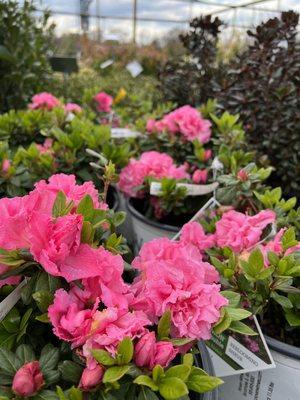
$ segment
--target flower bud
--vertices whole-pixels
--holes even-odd
[[[44,384],[44,379],[40,369],[39,361],[34,361],[25,364],[17,371],[13,379],[12,388],[15,394],[22,397],[26,397],[31,396],[38,392]]]

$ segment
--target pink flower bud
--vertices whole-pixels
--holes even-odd
[[[243,169],[241,169],[237,174],[238,179],[243,182],[247,181],[249,177],[248,173]]]
[[[13,379],[12,389],[16,395],[23,397],[31,396],[38,392],[44,384],[44,379],[42,374],[40,370],[40,366],[38,361],[34,361],[25,364],[17,371]]]
[[[2,165],[2,172],[6,173],[6,171],[7,173],[11,165],[10,161],[8,159],[4,159]]]
[[[204,160],[207,161],[212,157],[212,150],[208,149],[209,150],[205,150],[204,156]]]
[[[163,368],[168,366],[170,363],[175,357],[179,350],[174,348],[171,342],[161,341],[159,342],[158,343],[157,341],[155,354],[152,366],[152,368],[156,365],[160,364]]]
[[[80,388],[84,390],[87,390],[91,389],[102,382],[102,378],[104,373],[104,368],[98,364],[97,364],[86,367],[85,369],[84,369],[80,380],[79,387]]]
[[[151,363],[151,359],[153,358],[154,352],[155,343],[156,343],[155,335],[153,332],[149,332],[142,337],[136,345],[135,348],[135,361],[136,365],[141,367],[144,366],[149,366]]]
[[[198,184],[201,183],[206,183],[207,179],[208,171],[204,169],[205,170],[201,170],[199,169],[195,171],[192,177],[194,183]]]
[[[147,122],[146,126],[146,130],[150,133],[153,133],[155,130],[156,121],[153,119],[149,119]]]

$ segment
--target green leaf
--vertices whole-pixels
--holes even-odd
[[[79,203],[76,210],[77,214],[79,214],[83,215],[85,221],[93,222],[92,221],[94,206],[93,201],[90,195],[87,195],[83,197],[83,198]]]
[[[200,375],[194,375],[190,377],[190,379],[186,382],[188,388],[198,393],[203,393],[208,392],[213,390],[221,384],[224,382],[219,378],[210,376]]]
[[[148,386],[151,390],[156,391],[158,390],[158,387],[151,378],[147,375],[140,375],[132,382],[139,385]]]
[[[132,359],[134,350],[133,343],[131,339],[132,338],[126,337],[119,343],[117,350],[117,352],[118,364],[121,365],[128,364]]]
[[[3,372],[10,376],[14,376],[17,371],[21,366],[21,362],[15,354],[6,348],[0,347],[0,367]]]
[[[191,371],[191,367],[187,365],[183,364],[179,365],[177,365],[170,368],[165,372],[165,377],[167,378],[172,377],[176,377],[180,379],[185,382],[188,378],[189,375]]]
[[[58,368],[61,373],[62,377],[63,380],[76,384],[78,384],[82,375],[83,367],[74,362],[69,360],[65,360],[60,364]]]
[[[12,308],[3,320],[2,319],[1,325],[4,327],[7,332],[11,333],[15,333],[19,331],[20,319],[20,315],[17,309],[16,308]]]
[[[116,227],[119,226],[124,223],[124,222],[126,218],[126,212],[122,211],[120,211],[115,213],[113,219],[113,223]]]
[[[273,266],[271,266],[267,268],[262,271],[258,274],[258,280],[264,280],[270,277],[273,273],[275,269],[275,267]]]
[[[47,291],[38,291],[40,292],[35,292],[32,296],[33,298],[36,302],[38,307],[42,313],[43,313],[47,312],[48,308],[53,302],[53,294]]]
[[[57,400],[59,399],[58,395],[54,392],[49,390],[43,390],[33,397],[32,397],[29,399],[36,400]]]
[[[215,267],[218,271],[219,272],[222,274],[225,267],[223,263],[218,259],[215,257],[211,256],[210,258],[211,262]]]
[[[83,223],[81,233],[81,243],[93,244],[94,234],[94,230],[92,225],[91,222],[87,221],[83,221]]]
[[[230,325],[229,329],[235,332],[237,332],[243,334],[253,336],[258,334],[247,325],[239,321],[232,321],[232,322]]]
[[[22,364],[22,365],[31,361],[33,361],[36,359],[35,354],[31,346],[26,344],[23,344],[19,346],[18,347],[16,350],[16,354],[20,360]]]
[[[280,295],[276,292],[272,292],[271,294],[271,298],[272,298],[279,304],[284,308],[289,308],[287,309],[293,308],[293,304],[292,303],[289,299],[288,297]]]
[[[159,399],[155,393],[150,389],[148,387],[142,386],[141,386],[139,395],[138,396],[137,400],[159,400]]]
[[[45,314],[42,314],[38,316],[35,317],[36,320],[43,323],[50,323],[50,319],[49,318],[48,313],[43,313]]]
[[[45,372],[43,372],[43,375],[45,379],[47,385],[51,385],[57,383],[59,381],[60,377],[60,372],[57,370],[48,370]]]
[[[249,317],[252,315],[251,312],[248,311],[243,309],[239,309],[228,307],[226,307],[226,312],[229,317],[230,317],[232,321],[238,321]]]
[[[194,357],[193,354],[189,353],[186,353],[183,357],[183,364],[191,366],[193,366],[194,361]]]
[[[226,298],[229,302],[229,307],[236,307],[238,306],[240,302],[241,296],[240,294],[232,291],[224,290],[226,291],[221,291],[220,294]]]
[[[194,341],[194,339],[188,338],[171,338],[173,339],[168,339],[168,341],[170,341],[175,347],[179,347],[185,345]]]
[[[66,206],[66,201],[67,201],[65,193],[61,191],[59,191],[57,195],[54,203],[52,209],[52,217],[55,218],[56,218],[62,215],[62,213]]]
[[[250,264],[251,268],[253,271],[255,277],[264,267],[264,260],[263,255],[260,249],[256,248],[256,249],[252,251],[250,255],[248,260],[248,264]]]
[[[110,355],[110,353],[105,350],[99,349],[92,349],[91,352],[93,356],[99,364],[103,365],[104,366],[112,366],[116,364],[116,360]]]
[[[113,366],[107,369],[104,374],[103,379],[103,383],[111,383],[116,382],[120,379],[129,371],[130,367],[129,365],[124,365],[126,366]]]
[[[163,378],[165,374],[164,375],[164,370],[159,364],[155,366],[152,371],[152,376],[155,383],[157,383]]]
[[[287,310],[285,313],[285,315],[286,319],[290,326],[295,327],[300,327],[300,317],[299,313],[294,312],[290,310]]]
[[[157,330],[159,339],[168,338],[170,334],[171,316],[171,312],[170,310],[166,310],[160,319],[158,324],[158,328]]]
[[[278,262],[279,262],[279,258],[277,254],[271,251],[268,251],[267,256],[268,259],[271,265],[277,266]]]
[[[159,392],[164,399],[173,400],[177,399],[188,394],[188,389],[186,385],[183,381],[178,378],[174,377],[169,377],[171,378],[163,378],[160,383],[159,386]]]
[[[46,372],[47,370],[51,370],[55,368],[57,366],[59,359],[59,350],[56,348],[51,344],[48,344],[42,349],[41,354],[39,361],[42,372]]]
[[[293,227],[289,227],[291,228],[287,229],[282,237],[282,238],[281,242],[284,250],[286,250],[298,244],[298,241],[296,240],[295,233],[295,228]]]
[[[225,313],[222,319],[217,322],[216,325],[213,326],[213,329],[216,334],[220,334],[227,329],[228,329],[232,322],[231,318],[228,316],[226,312]]]
[[[21,320],[20,326],[20,330],[23,330],[27,324],[31,315],[33,310],[31,308],[27,309],[27,310],[23,316]]]

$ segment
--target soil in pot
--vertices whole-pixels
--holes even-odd
[[[260,322],[261,327],[263,331],[266,335],[279,341],[299,348],[300,346],[300,332],[299,328],[294,328],[290,327],[285,318],[282,312],[281,307],[273,304]]]

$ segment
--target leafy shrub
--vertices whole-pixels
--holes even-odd
[[[239,113],[244,124],[247,138],[253,149],[257,151],[259,155],[267,154],[271,164],[276,168],[270,183],[282,186],[286,194],[293,193],[300,196],[300,58],[300,45],[296,38],[299,15],[291,11],[282,13],[281,18],[273,18],[258,26],[255,31],[249,31],[248,34],[254,41],[231,67],[228,73],[228,85],[219,96],[223,108],[234,113]]]
[[[22,108],[33,94],[40,91],[49,78],[50,67],[47,60],[47,56],[51,47],[53,31],[53,26],[47,27],[49,13],[45,12],[38,20],[34,15],[35,7],[31,0],[26,0],[21,8],[18,1],[11,0],[0,3],[0,85],[1,89],[0,96],[0,112],[4,112],[12,108]]]
[[[217,16],[214,20],[211,16],[201,16],[203,17],[193,19],[190,23],[190,32],[179,36],[182,43],[186,50],[187,54],[178,60],[172,60],[167,63],[160,76],[161,84],[164,95],[167,100],[176,102],[180,105],[189,104],[194,105],[198,105],[205,102],[210,98],[214,98],[225,70],[222,63],[217,64],[217,59],[218,51],[217,47],[218,43],[218,37],[222,23]]]

